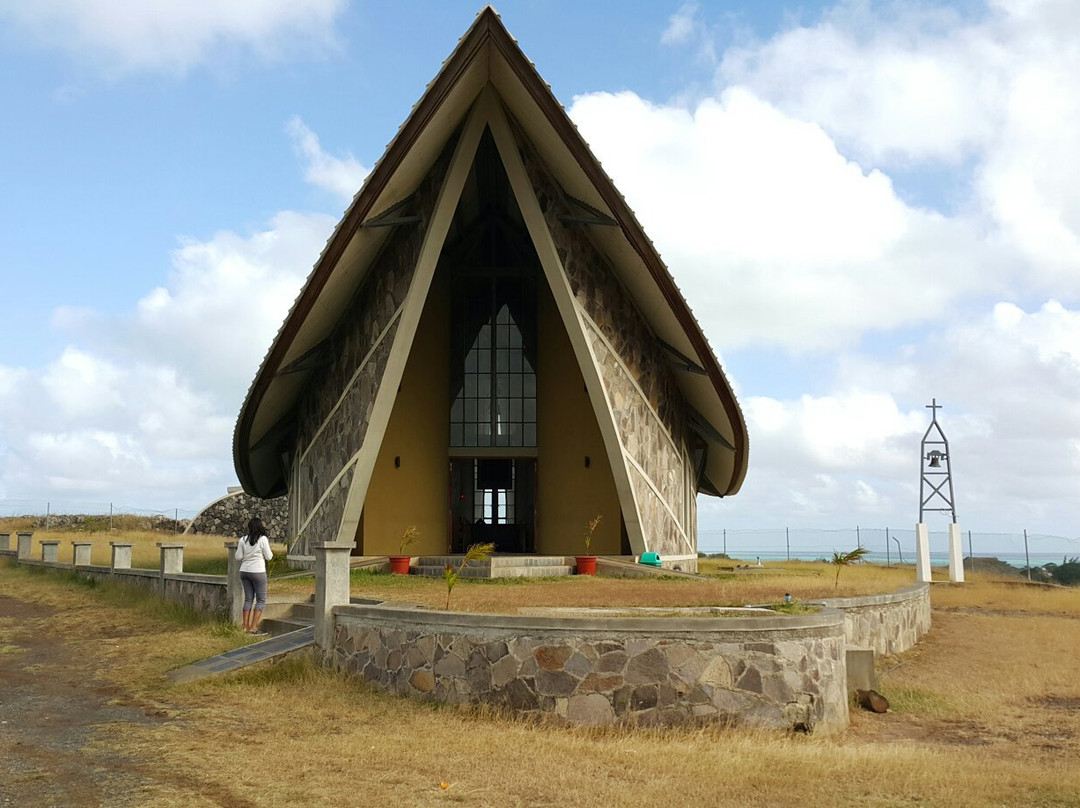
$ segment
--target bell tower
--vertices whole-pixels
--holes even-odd
[[[921,458],[919,521],[916,528],[916,552],[917,580],[929,582],[931,578],[928,528],[924,520],[924,514],[928,512],[946,513],[950,515],[949,538],[949,576],[951,582],[964,582],[961,532],[957,522],[953,490],[950,453],[948,441],[936,417],[936,410],[942,408],[934,398],[928,407],[932,413],[932,419],[922,439],[920,452]]]

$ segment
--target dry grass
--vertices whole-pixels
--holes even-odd
[[[619,606],[649,605],[663,607],[780,603],[789,592],[796,601],[853,596],[894,591],[912,582],[913,574],[909,569],[861,565],[843,570],[838,587],[834,585],[835,570],[825,563],[791,562],[767,565],[760,570],[735,572],[713,569],[705,580],[675,578],[655,579],[625,579],[585,576],[539,579],[518,578],[489,580],[461,579],[454,591],[454,611],[487,612],[513,611],[520,607]],[[354,596],[413,602],[433,608],[444,608],[447,588],[441,579],[353,572],[351,592]],[[313,591],[311,578],[280,582],[272,588],[275,593],[302,593]]]
[[[92,757],[130,756],[150,780],[138,797],[141,804],[159,806],[231,805],[568,806],[778,805],[796,803],[824,806],[1075,806],[1080,792],[1080,685],[1074,671],[1080,640],[1080,591],[1053,592],[982,581],[966,587],[934,586],[934,628],[915,651],[884,663],[892,668],[880,685],[895,707],[886,715],[855,713],[850,731],[834,737],[788,736],[716,729],[643,732],[625,729],[590,731],[529,724],[487,714],[397,699],[300,660],[180,687],[167,686],[163,672],[194,657],[244,641],[218,625],[154,612],[150,604],[19,570],[0,562],[0,588],[6,594],[64,610],[21,627],[0,621],[0,648],[11,642],[12,631],[53,631],[81,663],[120,688],[123,698],[169,716],[155,726],[126,726],[124,733],[101,731],[85,753]],[[506,585],[461,583],[461,593],[519,603],[533,591],[570,591],[563,582]],[[683,582],[607,581],[587,581],[589,596],[664,591]],[[395,587],[416,582],[382,576],[362,583]],[[624,591],[606,585],[634,584]]]

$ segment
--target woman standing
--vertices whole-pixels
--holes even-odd
[[[240,563],[240,576],[244,591],[245,598],[243,606],[243,631],[253,635],[263,635],[267,633],[259,630],[259,625],[265,605],[267,589],[266,561],[272,560],[273,556],[264,526],[258,517],[253,517],[248,524],[247,534],[238,541],[235,557]]]

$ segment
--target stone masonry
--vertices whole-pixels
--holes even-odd
[[[684,399],[658,345],[630,297],[582,228],[568,225],[559,217],[573,213],[562,190],[543,168],[530,147],[523,146],[521,154],[579,310],[598,368],[622,447],[629,459],[634,493],[648,549],[668,556],[696,552],[696,526],[694,492],[686,491],[693,439],[685,415]],[[522,141],[520,130],[515,135]]]
[[[839,609],[844,614],[845,632],[849,645],[873,649],[878,654],[898,654],[912,648],[931,627],[931,609],[928,584],[920,583],[888,594],[851,598],[825,599],[817,602],[823,607]]]
[[[430,216],[447,169],[454,144],[453,138],[417,190],[407,212],[421,217],[418,224],[393,229],[343,321],[329,340],[324,353],[329,364],[312,375],[297,406],[299,472],[289,493],[290,506],[296,510],[299,532],[289,554],[310,555],[310,544],[335,539],[354,470],[350,464],[364,442],[375,399],[396,334],[396,317],[408,294]]]
[[[246,534],[248,520],[254,516],[259,516],[273,541],[281,541],[286,539],[288,502],[286,497],[264,500],[253,497],[241,491],[232,491],[204,508],[190,523],[184,532],[218,535],[228,537],[238,537]]]
[[[336,634],[331,663],[357,674],[385,690],[438,702],[488,704],[519,714],[584,725],[620,723],[649,726],[718,722],[733,725],[792,730],[833,729],[847,726],[846,667],[841,617],[835,611],[807,617],[624,619],[533,618],[437,613],[385,605],[378,607],[336,607]]]

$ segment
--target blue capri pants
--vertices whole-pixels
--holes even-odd
[[[267,576],[265,572],[261,573],[241,571],[240,577],[244,590],[245,600],[244,598],[243,612],[251,611],[253,601],[255,601],[255,607],[256,611],[262,611],[265,606],[267,591]]]

